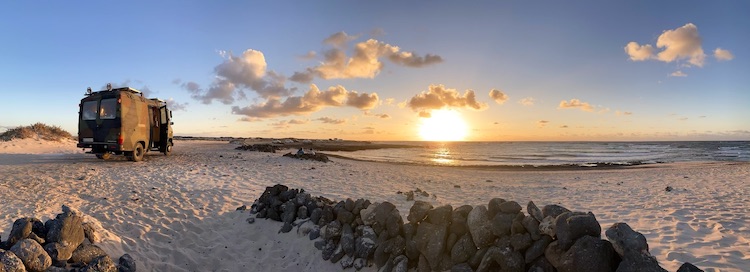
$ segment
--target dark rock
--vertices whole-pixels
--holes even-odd
[[[119,259],[118,264],[119,264],[118,268],[118,272],[137,272],[136,268],[137,268],[135,260],[128,254],[123,254]]]
[[[350,225],[344,225],[342,229],[342,232],[340,242],[341,246],[345,253],[349,256],[353,256],[355,252],[355,238],[353,230]]]
[[[290,232],[293,228],[293,226],[291,222],[284,222],[281,229],[280,229],[278,233],[286,233]]]
[[[554,241],[549,244],[545,250],[544,255],[545,258],[556,268],[561,267],[564,260],[564,255],[566,251],[561,249],[558,245],[558,241]]]
[[[477,206],[468,213],[467,219],[467,224],[475,245],[480,248],[486,247],[492,244],[494,238],[492,234],[491,226],[486,207],[482,206]]]
[[[297,227],[297,232],[298,236],[305,236],[309,235],[310,232],[316,225],[309,220],[305,220],[305,221],[299,223]]]
[[[543,234],[549,235],[551,237],[556,237],[555,224],[555,217],[549,216],[547,217],[546,217],[540,222],[539,227],[540,233]]]
[[[303,205],[304,206],[299,206],[298,210],[297,211],[297,217],[300,219],[307,219],[308,217],[308,209],[307,207]]]
[[[450,251],[453,247],[457,241],[459,237],[455,234],[448,232],[448,236],[446,241],[445,248],[447,253],[450,253]]]
[[[429,210],[426,220],[433,224],[440,225],[448,225],[451,221],[451,214],[453,210],[452,205],[445,205]]]
[[[385,230],[385,225],[389,216],[391,215],[393,210],[395,209],[395,205],[389,202],[384,202],[375,207],[375,208],[370,216],[371,216],[374,221],[372,226],[375,231],[379,234],[384,228]]]
[[[584,236],[576,240],[575,244],[562,256],[562,261],[559,266],[555,266],[560,272],[589,271],[613,271],[616,267],[618,258],[611,245],[608,241],[592,236]]]
[[[544,216],[541,210],[537,207],[533,201],[529,201],[529,203],[527,205],[527,212],[528,214],[539,222],[541,222],[544,218]]]
[[[394,258],[393,263],[394,264],[393,268],[390,272],[407,272],[408,268],[408,258],[403,255],[399,255]]]
[[[476,271],[507,271],[520,272],[524,271],[525,264],[520,253],[508,248],[489,247]]]
[[[538,240],[541,238],[541,234],[539,228],[539,223],[534,217],[530,216],[527,216],[523,219],[522,224],[527,232],[529,233],[532,240]]]
[[[281,221],[281,216],[275,208],[269,208],[265,210],[266,212],[265,217],[275,221]]]
[[[381,246],[376,247],[376,248],[373,255],[373,260],[376,266],[380,269],[384,267],[388,261],[390,254],[389,254],[385,252],[385,247]],[[385,271],[390,271],[390,269],[385,269]]]
[[[466,233],[455,243],[451,249],[451,260],[455,263],[463,263],[467,261],[476,254],[477,248],[473,241],[470,233]]]
[[[337,248],[337,244],[332,240],[326,240],[326,243],[322,250],[322,256],[323,260],[328,260],[333,256],[334,252]]]
[[[276,153],[277,150],[280,150],[280,147],[275,146],[270,144],[253,144],[251,145],[243,145],[236,148],[234,149],[238,150],[255,151],[259,152]]]
[[[342,269],[346,269],[352,267],[354,262],[354,258],[350,256],[345,256],[340,262]]]
[[[354,268],[358,271],[365,267],[366,265],[367,260],[362,258],[358,258],[354,260],[353,264]]]
[[[521,212],[522,208],[517,202],[513,201],[506,201],[508,202],[504,202],[499,205],[500,212],[514,214]]]
[[[402,233],[404,234],[404,238],[407,240],[411,240],[416,231],[416,227],[414,224],[406,223],[402,225]]]
[[[501,198],[494,198],[489,201],[487,208],[489,217],[492,218],[498,213],[500,212],[500,205],[505,202],[507,201]]]
[[[52,260],[39,243],[34,240],[26,238],[17,242],[10,248],[10,252],[14,253],[23,263],[27,271],[43,271],[52,265]]]
[[[327,245],[327,241],[325,240],[318,240],[314,242],[314,247],[319,250],[323,250],[326,246]]]
[[[298,193],[295,198],[295,203],[297,206],[301,206],[306,205],[306,203],[310,202],[311,198],[311,195],[303,191],[299,193]]]
[[[366,259],[374,253],[375,248],[376,244],[377,236],[372,228],[368,226],[364,226],[362,230],[362,236],[355,239],[355,256],[358,258],[362,258]]]
[[[558,205],[553,204],[551,205],[547,205],[543,207],[542,212],[544,217],[546,217],[550,216],[554,218],[555,218],[561,214],[566,212],[570,212],[570,210]]]
[[[443,225],[436,225],[425,221],[420,223],[417,230],[417,234],[414,238],[417,243],[417,246],[419,250],[426,259],[433,270],[437,270],[443,250],[444,250],[447,237],[447,226]]]
[[[417,271],[420,272],[428,272],[432,271],[432,270],[429,263],[424,255],[420,255],[419,258],[417,267]]]
[[[314,240],[320,237],[320,231],[321,231],[319,226],[315,225],[310,231],[309,234],[309,238],[310,240]]]
[[[405,248],[406,244],[406,240],[402,237],[401,236],[397,236],[395,237],[390,239],[385,245],[381,245],[384,249],[384,253],[389,253],[394,256],[401,255],[404,253]]]
[[[355,217],[351,212],[345,209],[341,209],[343,210],[340,210],[337,216],[337,220],[343,224],[350,224],[354,221]]]
[[[668,185],[665,189],[666,192],[670,192],[674,190],[673,187],[669,186]]]
[[[540,239],[534,242],[525,252],[524,258],[527,263],[531,263],[536,259],[544,254],[547,247],[552,241],[551,237],[547,235],[543,235]]]
[[[360,198],[361,199],[357,199],[354,203],[354,206],[351,212],[356,215],[354,216],[359,216],[359,212],[364,208],[364,199]]]
[[[404,252],[409,259],[412,260],[416,260],[419,258],[420,254],[419,250],[417,246],[417,242],[413,240],[406,240],[406,242]]]
[[[347,211],[352,212],[354,208],[355,204],[355,200],[354,202],[351,198],[346,198],[344,205],[345,203],[344,207]]]
[[[704,272],[704,271],[694,265],[690,263],[687,262],[682,265],[681,265],[677,271],[678,272]]]
[[[337,239],[341,236],[342,230],[342,224],[338,221],[333,221],[326,225],[325,232],[322,237],[327,240],[333,239]]]
[[[334,220],[333,208],[330,206],[324,206],[322,212],[321,217],[318,223],[321,226],[326,225]]]
[[[484,256],[488,249],[488,247],[484,247],[486,248],[481,248],[469,259],[468,263],[471,267],[476,268],[479,266]]]
[[[299,159],[304,160],[311,160],[323,162],[329,162],[330,160],[327,155],[321,153],[311,154],[299,154],[287,153],[281,156],[286,157],[287,157]]]
[[[556,272],[556,270],[548,260],[543,256],[542,256],[532,261],[534,262],[529,266],[529,268],[528,272]]]
[[[61,243],[54,242],[46,244],[43,248],[51,259],[53,264],[64,263],[71,258],[75,248],[63,246]]]
[[[513,224],[513,221],[517,215],[515,214],[499,213],[492,219],[491,223],[492,223],[490,227],[493,234],[498,237],[507,236],[511,234],[511,228]],[[469,223],[470,227],[471,229],[471,223]]]
[[[81,269],[80,272],[117,272],[118,270],[110,257],[106,255],[97,258]]]
[[[513,249],[517,251],[522,252],[524,251],[532,245],[533,241],[528,233],[525,233],[521,234],[517,233],[510,236],[510,243]]]
[[[25,272],[26,269],[22,260],[16,256],[13,252],[0,249],[0,271],[17,272]]]
[[[599,238],[601,234],[601,227],[593,213],[579,213],[567,212],[560,215],[556,218],[555,229],[556,236],[559,242],[559,246],[562,250],[566,250],[572,246],[577,239],[586,235]]]
[[[468,263],[459,263],[451,267],[451,272],[474,272],[474,271]]]
[[[635,254],[649,254],[649,249],[646,238],[641,233],[634,231],[627,223],[615,223],[605,231],[605,234],[617,253],[622,257]]]
[[[310,217],[311,221],[316,224],[319,224],[320,219],[322,215],[322,209],[320,208],[316,208],[311,212]]]
[[[447,252],[443,252],[440,258],[439,259],[439,263],[436,270],[439,271],[446,271],[450,270],[453,265],[452,260],[451,262],[450,254]]]
[[[511,226],[511,234],[520,234],[527,233],[526,229],[523,224],[523,220],[527,217],[521,212],[519,212],[513,220]]]
[[[281,218],[282,216],[282,222],[287,223],[291,223],[295,220],[296,216],[296,212],[297,208],[295,204],[291,202],[286,202],[281,206],[283,212]]]
[[[334,263],[338,262],[340,260],[346,255],[343,249],[341,244],[339,243],[333,253],[333,254],[330,259],[331,262]]]
[[[394,210],[395,212],[391,214],[388,218],[386,222],[386,230],[388,234],[388,237],[394,237],[398,236],[401,232],[401,227],[404,223],[400,215],[401,214],[398,214],[396,210]]]
[[[473,208],[473,207],[469,205],[465,205],[455,209],[451,214],[451,219],[450,232],[455,234],[460,237],[461,236],[468,232],[467,217],[469,213]]]
[[[666,270],[659,266],[658,261],[654,257],[647,254],[632,254],[623,257],[616,270],[618,272],[666,272]]]
[[[31,236],[33,232],[32,231],[36,224],[38,228],[40,224],[43,231],[44,226],[39,219],[28,217],[20,218],[14,221],[11,231],[8,238],[6,242],[8,246],[12,246],[17,242],[24,239],[30,238],[36,241],[41,244],[44,244],[44,239],[35,234],[33,239]]]
[[[95,245],[91,244],[83,244],[73,251],[71,258],[70,256],[69,262],[87,264],[91,262],[98,257],[103,256],[108,254],[99,247]]]

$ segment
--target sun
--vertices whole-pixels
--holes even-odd
[[[431,112],[431,117],[427,118],[422,118],[422,123],[419,129],[419,134],[422,139],[426,141],[459,141],[464,140],[467,135],[468,127],[465,121],[461,117],[459,112],[451,110],[436,110]]]

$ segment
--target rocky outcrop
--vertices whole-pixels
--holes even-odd
[[[309,235],[325,260],[340,263],[343,270],[352,267],[357,270],[367,266],[376,266],[379,271],[616,271],[664,271],[648,252],[648,245],[644,237],[624,223],[616,223],[606,231],[607,241],[601,238],[601,226],[592,212],[575,212],[558,205],[547,205],[540,209],[532,201],[527,204],[525,213],[517,202],[494,198],[486,205],[453,207],[449,205],[434,207],[430,202],[414,201],[405,222],[394,204],[387,202],[370,204],[369,200],[360,199],[335,202],[324,198],[307,196],[296,198],[305,190],[290,189],[283,185],[268,186],[261,196],[252,206],[251,213],[260,218],[266,218],[294,225],[302,236]],[[289,205],[308,207],[312,212],[308,220],[299,214],[294,218],[288,218]],[[701,271],[696,267],[687,263],[679,271]],[[313,237],[314,227],[320,228],[321,235]]]

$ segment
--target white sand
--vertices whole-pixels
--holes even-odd
[[[405,166],[334,159],[331,163],[295,160],[277,154],[237,151],[228,143],[201,141],[177,141],[173,155],[148,154],[144,162],[132,163],[121,157],[102,162],[90,154],[81,154],[72,141],[69,148],[55,144],[17,144],[0,143],[0,236],[6,239],[15,219],[31,215],[45,221],[60,212],[62,203],[74,207],[101,223],[112,234],[101,245],[112,256],[130,253],[138,263],[138,271],[338,271],[340,266],[321,259],[321,254],[306,237],[298,237],[296,233],[277,234],[281,224],[260,219],[254,224],[245,223],[249,213],[234,211],[238,206],[251,204],[267,186],[279,183],[337,200],[348,198],[367,198],[373,201],[391,201],[405,217],[412,203],[396,192],[422,189],[432,195],[422,199],[440,205],[486,204],[493,196],[516,201],[523,205],[531,199],[539,206],[556,203],[573,210],[592,211],[605,229],[615,222],[625,222],[647,237],[651,252],[667,270],[674,271],[684,262],[690,262],[707,271],[742,271],[750,267],[750,218],[747,207],[750,202],[750,163],[683,163],[631,169],[571,171],[499,171],[437,167]],[[676,189],[671,192],[664,192],[667,185]]]

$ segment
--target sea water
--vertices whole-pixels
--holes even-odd
[[[438,165],[469,166],[576,166],[593,167],[607,165],[633,165],[695,161],[750,161],[750,141],[704,141],[694,142],[680,141],[678,142],[441,142],[383,142],[390,144],[410,145],[406,148],[392,148],[346,152],[325,152],[332,154],[360,160],[402,163]]]

